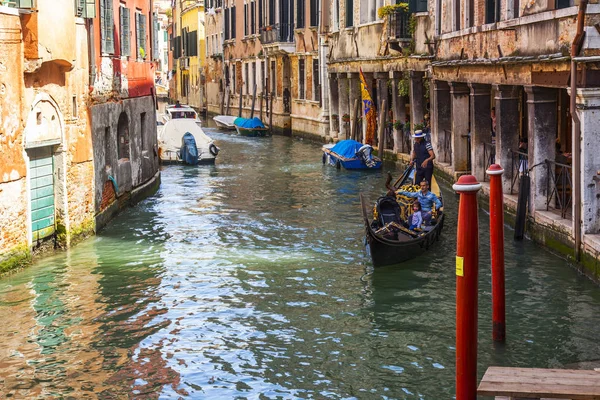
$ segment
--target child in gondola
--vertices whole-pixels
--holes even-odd
[[[420,228],[423,222],[423,220],[421,210],[421,205],[419,201],[415,201],[412,205],[413,213],[409,218],[409,224],[410,224],[409,228],[412,232],[413,231],[418,228]]]

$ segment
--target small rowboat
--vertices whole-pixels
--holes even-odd
[[[381,169],[382,165],[382,160],[371,155],[372,149],[371,145],[366,145],[354,140],[343,140],[334,145],[330,144],[324,145],[322,149],[323,153],[323,164],[328,164],[339,168],[343,166],[346,169],[352,170],[356,169],[375,170]]]
[[[363,218],[365,226],[367,251],[371,258],[375,268],[400,263],[414,258],[426,252],[432,244],[438,241],[442,232],[445,214],[439,210],[429,226],[423,226],[420,230],[411,231],[406,226],[405,221],[411,202],[399,202],[396,198],[386,196],[379,198],[376,204],[377,218],[373,220],[368,219],[373,213],[367,207],[365,200],[361,192],[360,197]],[[411,168],[410,167],[394,186],[394,190],[407,185],[412,185],[412,180],[409,176]],[[431,191],[442,200],[441,193],[434,176],[432,178]]]
[[[240,118],[236,118],[234,122],[235,128],[239,135],[252,137],[259,136],[267,136],[270,129],[265,126],[260,119],[255,117],[251,119]]]
[[[234,124],[234,122],[237,117],[224,115],[221,115],[213,117],[213,119],[216,125],[220,128],[228,130],[236,130],[236,128]]]

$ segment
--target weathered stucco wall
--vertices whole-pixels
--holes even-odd
[[[158,170],[156,123],[156,115],[153,98],[148,96],[140,98],[122,100],[121,102],[112,102],[91,106],[91,113],[95,174],[94,178],[95,186],[94,202],[96,215],[101,211],[102,193],[109,176],[115,179],[118,186],[117,196],[122,196],[153,178]],[[129,141],[130,157],[117,159],[117,134],[119,118],[123,112],[127,116],[129,131]],[[144,129],[142,131],[142,113],[145,113]]]

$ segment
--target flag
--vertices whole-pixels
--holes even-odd
[[[374,145],[375,141],[377,126],[377,111],[374,103],[370,95],[369,89],[364,76],[361,68],[360,70],[360,76],[363,108],[366,121],[366,134],[365,143],[370,145]]]

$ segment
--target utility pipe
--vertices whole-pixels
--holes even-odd
[[[577,86],[577,62],[575,59],[580,50],[584,36],[584,29],[585,17],[588,0],[580,0],[579,9],[577,16],[577,27],[576,34],[571,47],[571,78],[570,111],[573,121],[572,141],[573,143],[573,179],[574,183],[573,204],[575,247],[575,258],[579,263],[581,256],[580,252],[582,239],[581,224],[581,123],[578,115],[576,106]]]

